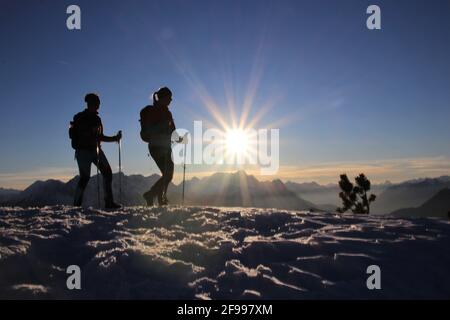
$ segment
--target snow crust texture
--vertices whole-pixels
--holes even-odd
[[[405,299],[450,298],[450,225],[448,221],[436,219],[409,219],[302,212],[271,209],[199,207],[184,207],[176,206],[164,208],[128,207],[115,212],[65,206],[54,206],[41,208],[0,208],[0,299],[215,299]],[[71,265],[79,265],[81,272],[81,290],[68,290],[66,268]],[[381,290],[367,289],[367,268],[371,265],[379,265],[381,272]]]

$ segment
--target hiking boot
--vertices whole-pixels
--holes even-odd
[[[154,199],[155,195],[152,190],[150,190],[143,194],[143,198],[146,200],[147,206],[153,206],[154,204]]]
[[[168,205],[168,200],[166,196],[161,194],[159,194],[158,197],[158,204],[159,206],[163,206]]]

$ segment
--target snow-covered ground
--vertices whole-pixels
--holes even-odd
[[[182,207],[155,208],[131,207],[115,212],[59,206],[40,208],[0,208],[0,298],[65,298],[221,299],[248,299],[409,298],[450,298],[450,225],[446,220],[428,219],[400,219],[376,217],[244,208]],[[78,265],[81,269],[81,290],[68,290],[66,285],[68,265]],[[378,265],[381,269],[381,290],[368,290],[366,284],[368,276],[366,270],[369,265]]]

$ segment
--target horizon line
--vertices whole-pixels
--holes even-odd
[[[259,179],[256,175],[249,173],[245,170],[241,169],[239,169],[232,171],[220,171],[212,172],[208,175],[199,176],[193,176],[185,180],[186,182],[195,179],[201,180],[212,176],[218,174],[226,174],[233,175],[242,172],[246,175],[253,177],[260,182],[272,182],[278,180],[282,181],[284,184],[289,183],[306,184],[310,184],[314,183],[322,187],[337,186],[338,184],[338,178],[336,183],[331,183],[333,182],[323,184],[313,180],[304,181],[300,182],[292,180],[286,179],[277,178],[269,179]],[[22,189],[18,188],[0,186],[0,189],[6,190],[23,191],[30,187],[32,185],[38,182],[57,181],[64,183],[66,183],[80,175],[76,174],[70,178],[52,177],[45,179],[37,179],[32,182]],[[389,180],[385,180],[384,182],[378,182],[372,183],[372,186],[387,184],[395,185],[410,182],[417,180],[436,179],[450,177],[450,175],[444,175],[430,176],[420,176],[399,181],[393,182]],[[140,176],[147,178],[154,176],[162,176],[157,173],[152,173],[147,175],[139,173],[133,173],[127,174],[121,171],[121,174],[128,177],[133,176]],[[177,182],[170,182],[176,186],[180,186],[182,183],[182,181]],[[120,174],[119,172],[115,172],[112,176],[116,176]],[[95,174],[90,177],[92,178],[96,177],[97,174]],[[353,176],[350,177],[352,181]]]

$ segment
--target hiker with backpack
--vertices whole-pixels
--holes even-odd
[[[168,108],[172,100],[172,93],[168,87],[163,87],[153,94],[153,105],[146,106],[141,110],[140,114],[141,132],[140,132],[142,140],[148,144],[148,148],[151,156],[156,163],[162,175],[154,185],[143,196],[148,206],[153,206],[156,196],[159,206],[168,205],[167,193],[167,189],[173,177],[174,165],[172,158],[171,137],[173,132],[176,129],[172,115]],[[182,142],[181,138],[176,142]]]
[[[112,170],[104,153],[101,148],[101,142],[118,142],[123,138],[120,130],[116,136],[105,136],[103,133],[103,128],[101,119],[98,115],[98,110],[100,106],[100,97],[94,93],[90,93],[85,96],[85,101],[87,105],[85,110],[76,114],[70,124],[69,135],[72,141],[72,146],[75,150],[75,156],[78,164],[80,176],[74,198],[74,206],[81,206],[85,189],[88,184],[90,178],[91,164],[93,163],[101,173],[103,177],[103,181],[105,208],[110,209],[116,209],[122,207],[114,202],[112,188]]]

